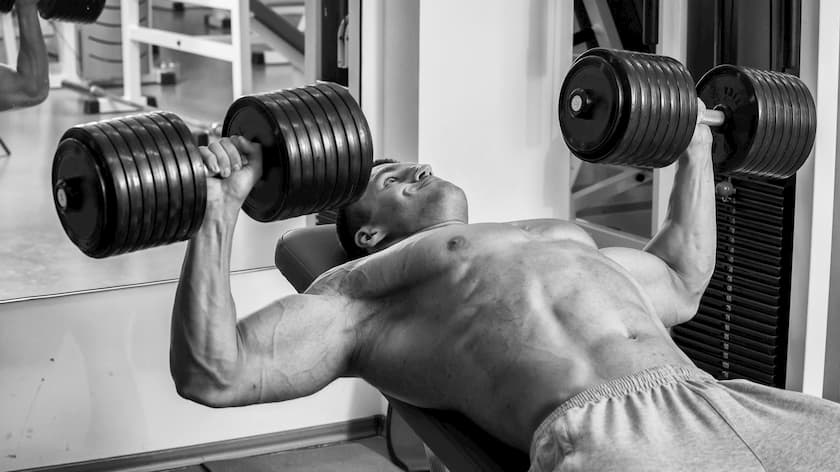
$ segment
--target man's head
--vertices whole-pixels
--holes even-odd
[[[433,226],[449,222],[467,222],[468,214],[466,196],[460,188],[449,182],[432,175],[429,165],[396,162],[388,159],[374,162],[367,188],[358,201],[339,209],[336,222],[339,239],[350,258],[357,258],[382,249],[406,237]]]

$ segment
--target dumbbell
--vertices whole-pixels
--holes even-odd
[[[99,18],[106,4],[106,0],[40,0],[38,3],[38,10],[41,17],[46,20],[52,20],[79,23],[93,23]],[[0,0],[0,13],[7,13],[11,11],[14,6],[16,0]]]
[[[67,130],[61,138],[53,162],[52,177],[54,204],[61,223],[69,239],[89,257],[102,258],[189,239],[198,231],[204,218],[208,175],[190,130],[178,116],[168,112],[156,111],[78,125]],[[275,221],[340,207],[358,199],[366,188],[373,160],[372,140],[367,122],[358,104],[343,86],[320,81],[314,85],[240,97],[228,108],[222,127],[222,136],[239,135],[262,145],[263,175],[245,201],[243,211],[259,222]]]
[[[587,162],[654,168],[667,166],[674,162],[690,143],[697,122],[711,126],[713,137],[712,155],[716,173],[732,176],[756,176],[780,179],[790,177],[804,164],[814,143],[816,127],[816,112],[813,98],[805,85],[796,76],[734,65],[720,65],[708,71],[695,86],[688,70],[673,58],[643,53],[596,48],[583,52],[570,69],[562,85],[558,106],[558,114],[565,142],[574,155]],[[699,114],[698,96],[708,109]]]

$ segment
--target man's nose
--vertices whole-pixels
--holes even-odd
[[[424,179],[432,175],[432,169],[430,165],[423,164],[415,166],[414,180],[419,181]]]

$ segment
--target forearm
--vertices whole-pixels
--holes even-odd
[[[699,296],[705,288],[714,270],[716,246],[716,226],[714,180],[711,156],[704,152],[686,152],[679,159],[672,193],[670,197],[668,212],[662,228],[649,243],[645,250],[657,256],[670,266],[680,277],[689,291]]]
[[[188,244],[174,303],[172,316],[170,362],[172,375],[180,389],[194,390],[186,396],[192,396],[199,392],[223,391],[230,386],[231,374],[235,372],[238,359],[238,336],[236,326],[236,308],[231,294],[229,271],[233,236],[238,210],[209,208],[201,228]]]
[[[36,5],[20,3],[17,6],[20,34],[20,47],[17,60],[17,72],[21,81],[22,91],[28,96],[35,98],[45,97],[49,87],[49,66],[45,43],[42,34]]]

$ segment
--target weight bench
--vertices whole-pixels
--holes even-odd
[[[464,416],[456,412],[418,408],[386,396],[394,410],[398,412],[425,444],[447,467],[452,472],[470,472],[474,471],[501,472],[527,471],[530,462],[527,454],[505,444],[488,434]],[[278,241],[275,254],[275,265],[298,292],[302,292],[323,272],[349,260],[337,239],[334,225],[322,225],[291,230],[283,235]]]

